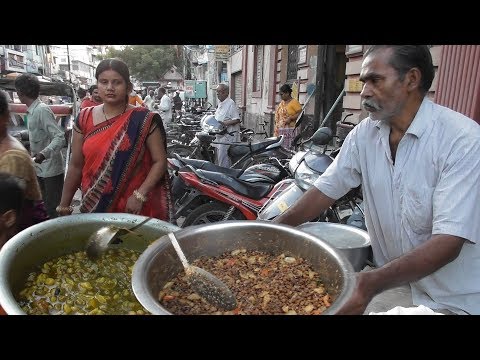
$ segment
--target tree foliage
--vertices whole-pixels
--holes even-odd
[[[183,64],[182,45],[127,45],[121,50],[109,47],[107,51],[107,57],[117,57],[123,60],[128,65],[131,75],[136,79],[140,81],[157,81],[162,78],[165,72],[170,69],[172,65],[177,66],[179,72],[182,72]]]

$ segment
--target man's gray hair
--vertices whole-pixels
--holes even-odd
[[[219,85],[218,83],[217,90],[219,89],[224,90],[226,90],[228,93],[229,91],[229,87],[228,85],[224,83],[220,83]]]

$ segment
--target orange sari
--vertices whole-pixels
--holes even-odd
[[[166,137],[164,128],[158,114],[150,112],[147,108],[137,107],[97,125],[93,124],[92,108],[86,108],[80,113],[77,127],[81,129],[84,136],[83,150],[84,160],[81,185],[82,197],[81,212],[125,212],[127,200],[144,181],[153,165],[151,155],[146,145],[146,141],[155,120],[162,134],[165,150],[166,148]],[[164,176],[147,195],[148,200],[143,204],[141,215],[154,217],[166,221],[170,221],[172,213],[172,203],[168,171]]]

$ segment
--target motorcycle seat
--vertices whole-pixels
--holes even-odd
[[[233,146],[229,146],[228,154],[232,157],[237,157],[242,156],[250,152],[255,153],[267,148],[267,147],[280,141],[280,137],[272,137],[261,141],[253,143],[247,144],[249,143],[232,143]],[[236,146],[234,145],[239,144]]]
[[[242,195],[255,200],[259,200],[266,196],[270,192],[273,187],[273,185],[264,184],[260,183],[251,183],[240,180],[228,175],[221,173],[199,169],[193,171],[201,178],[212,181],[225,186],[229,188],[235,192]]]
[[[242,173],[242,169],[235,169],[222,167],[218,165],[212,163],[208,161],[203,160],[183,158],[176,153],[174,154],[175,158],[184,164],[193,166],[196,169],[200,169],[214,172],[218,172],[226,174],[230,176],[237,177]]]

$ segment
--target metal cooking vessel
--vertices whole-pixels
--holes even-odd
[[[26,229],[16,235],[5,244],[0,251],[0,304],[7,314],[26,315],[13,297],[23,286],[29,273],[48,260],[57,257],[84,249],[88,238],[93,232],[103,226],[110,224],[122,227],[130,227],[146,219],[146,217],[132,214],[108,213],[99,213],[95,214],[75,214],[46,221]],[[153,219],[134,231],[143,237],[125,235],[123,244],[117,245],[139,251],[144,251],[152,241],[171,231],[177,231],[178,227],[164,221]]]
[[[367,259],[369,258],[371,250],[370,242],[370,238],[367,232],[359,228],[342,224],[323,222],[310,222],[299,225],[297,228],[303,231],[318,237],[322,239],[339,250],[351,263],[355,271],[360,271],[365,267]]]
[[[323,314],[333,314],[351,297],[355,283],[353,268],[346,258],[336,249],[317,237],[289,226],[270,223],[271,222],[255,221],[229,221],[188,227],[174,233],[189,262],[201,256],[214,256],[240,248],[263,251],[278,254],[284,253],[302,257],[310,262],[323,279],[327,289],[334,300],[331,307],[326,310]],[[154,242],[145,250],[134,265],[132,277],[132,285],[134,293],[141,304],[151,313],[164,315],[172,314],[158,302],[157,297],[164,284],[170,280],[183,269],[182,265],[171,244],[168,239],[162,239]]]

